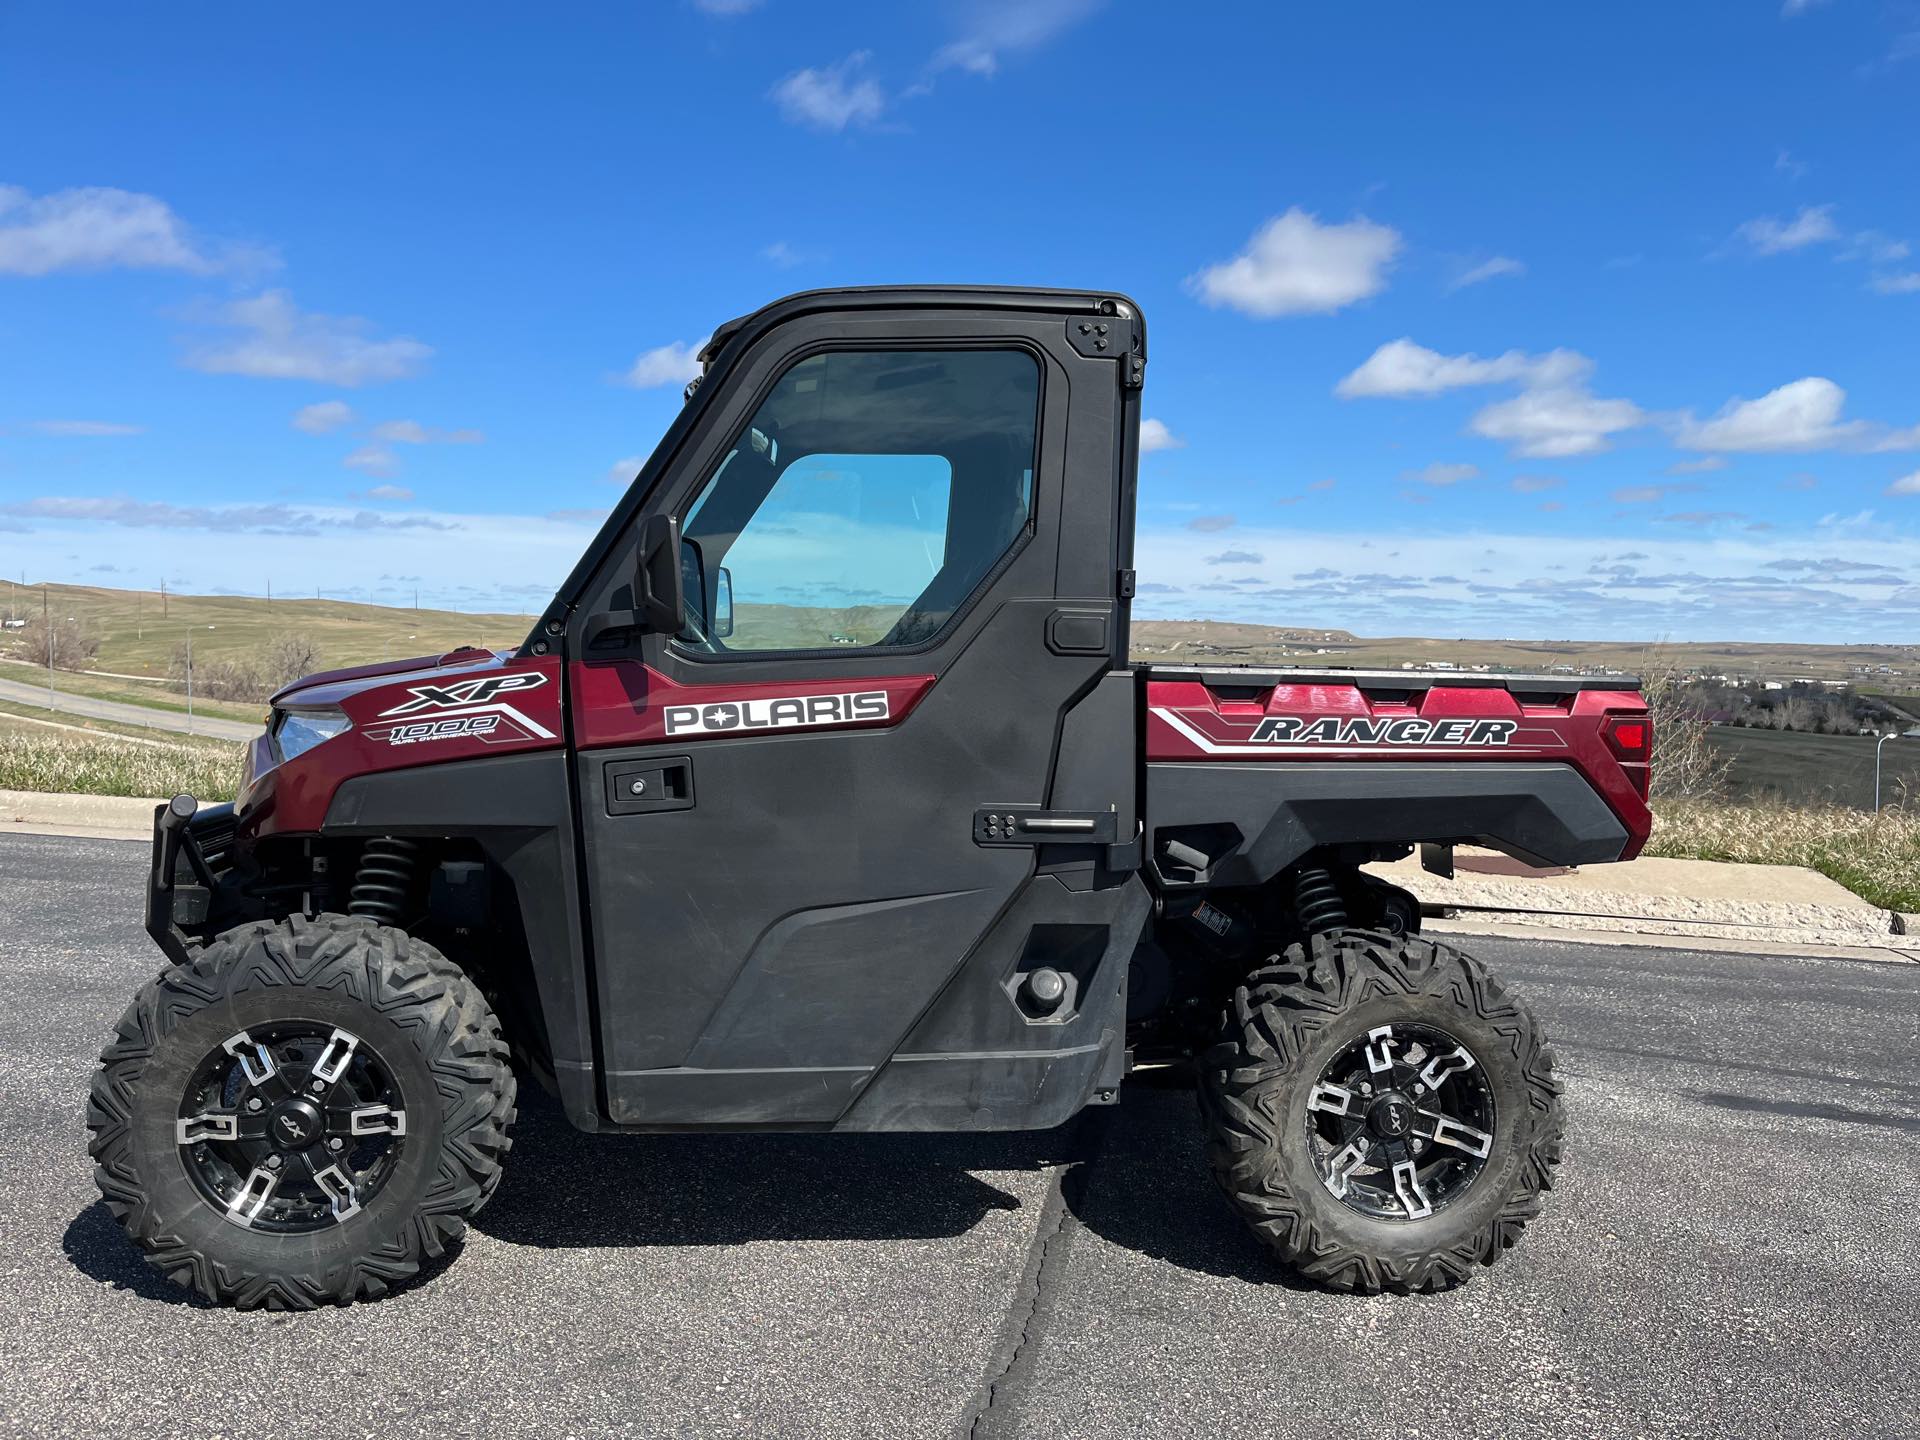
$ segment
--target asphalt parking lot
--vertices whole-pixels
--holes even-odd
[[[1912,1339],[1920,1318],[1920,966],[1485,941],[1471,946],[1528,995],[1553,1032],[1569,1094],[1569,1156],[1547,1212],[1508,1259],[1461,1290],[1439,1297],[1351,1299],[1293,1288],[1243,1233],[1205,1177],[1189,1093],[1138,1080],[1105,1123],[1016,1137],[602,1138],[575,1135],[548,1105],[528,1104],[504,1186],[449,1269],[381,1303],[300,1316],[203,1309],[148,1271],[97,1202],[83,1145],[86,1077],[114,1018],[159,961],[137,924],[142,845],[0,835],[0,1268],[0,1423],[18,1435],[599,1435],[992,1436],[1907,1435],[1920,1429]]]

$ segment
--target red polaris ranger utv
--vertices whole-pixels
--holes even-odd
[[[177,798],[157,813],[146,926],[170,962],[123,1017],[92,1086],[91,1149],[110,1208],[158,1270],[210,1298],[243,1306],[309,1306],[384,1293],[457,1237],[500,1179],[521,1071],[553,1090],[585,1131],[1034,1129],[1114,1101],[1131,1068],[1195,1060],[1213,1169],[1229,1200],[1284,1263],[1331,1286],[1364,1291],[1440,1289],[1496,1258],[1537,1210],[1561,1144],[1557,1089],[1542,1033],[1524,1006],[1466,954],[1422,939],[1413,897],[1362,873],[1364,862],[1467,841],[1562,865],[1631,858],[1646,839],[1650,721],[1633,685],[1584,679],[1128,664],[1137,445],[1147,350],[1138,308],[1115,293],[904,287],[801,293],[717,329],[680,415],[524,643],[509,654],[473,650],[314,675],[278,694],[233,806]]]

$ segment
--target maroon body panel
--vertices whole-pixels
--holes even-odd
[[[443,666],[432,658],[330,672],[296,683],[275,698],[280,706],[296,709],[337,709],[347,714],[353,728],[279,764],[272,741],[264,734],[249,743],[236,808],[243,837],[318,831],[340,784],[357,775],[508,753],[557,748],[565,743],[560,662],[554,658],[519,658],[480,651],[459,651]]]
[[[1630,835],[1622,860],[1637,856],[1651,831],[1651,816],[1643,797],[1645,766],[1624,764],[1609,748],[1602,729],[1609,716],[1646,714],[1645,700],[1637,691],[1585,689],[1536,702],[1495,686],[1438,684],[1411,694],[1380,684],[1349,682],[1274,683],[1243,699],[1241,686],[1227,699],[1201,679],[1148,679],[1144,755],[1149,762],[1314,760],[1319,761],[1557,761],[1571,766],[1601,795]]]
[[[634,659],[574,663],[571,668],[576,746],[584,749],[668,741],[675,742],[769,732],[798,733],[828,729],[883,728],[901,723],[935,683],[934,675],[919,675],[684,685]],[[844,705],[841,701],[882,695],[862,706]]]

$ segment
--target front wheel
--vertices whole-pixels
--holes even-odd
[[[1248,977],[1228,1004],[1221,1040],[1202,1057],[1200,1093],[1212,1170],[1231,1201],[1268,1248],[1298,1273],[1338,1290],[1411,1292],[1446,1289],[1466,1279],[1476,1264],[1492,1264],[1538,1211],[1560,1153],[1559,1093],[1544,1035],[1532,1015],[1472,958],[1446,945],[1377,933],[1347,931],[1318,936]]]
[[[209,1299],[242,1307],[304,1308],[380,1295],[442,1253],[497,1186],[514,1112],[515,1082],[496,1018],[466,975],[429,945],[365,918],[331,915],[241,926],[214,939],[188,967],[169,968],[142,990],[123,1017],[94,1077],[88,1116],[97,1183],[112,1213],[158,1271]]]

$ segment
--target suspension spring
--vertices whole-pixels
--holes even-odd
[[[1293,894],[1295,917],[1302,933],[1308,936],[1345,928],[1350,924],[1347,909],[1329,870],[1321,867],[1303,867],[1295,872],[1293,879]]]
[[[417,870],[418,842],[396,837],[374,837],[365,843],[350,892],[349,913],[370,917],[388,925],[399,925],[406,916],[408,899]]]

